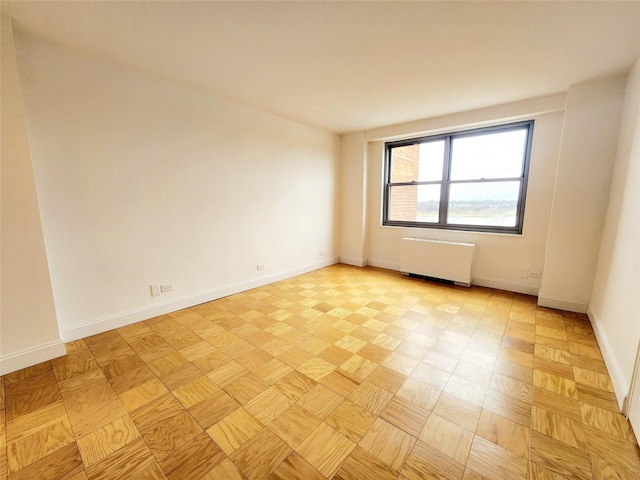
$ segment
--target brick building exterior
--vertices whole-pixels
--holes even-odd
[[[416,144],[393,149],[391,164],[393,168],[391,182],[410,182],[418,179],[420,149],[420,145]],[[391,194],[391,198],[389,215],[389,219],[401,221],[416,221],[417,209],[417,200],[418,186],[392,187]]]

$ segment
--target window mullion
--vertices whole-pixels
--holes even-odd
[[[442,180],[439,180],[435,181],[422,181],[404,182],[388,183],[388,185],[392,187],[401,186],[411,186],[432,185],[440,185],[441,181]]]
[[[485,183],[494,183],[515,181],[520,182],[523,180],[523,177],[507,177],[503,178],[485,178],[479,179],[457,180],[450,180],[449,183],[452,184],[462,184]]]
[[[446,224],[446,220],[448,212],[449,192],[449,185],[451,150],[451,136],[447,136],[445,139],[443,170],[442,176],[439,215],[439,224]]]

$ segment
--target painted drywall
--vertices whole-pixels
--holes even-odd
[[[366,265],[366,258],[364,249],[365,239],[366,213],[366,166],[367,146],[364,132],[355,132],[341,136],[341,225],[340,262],[362,267]]]
[[[2,228],[0,238],[1,266],[0,375],[65,354],[65,349],[59,334],[50,281],[26,128],[20,83],[16,61],[11,21],[3,15],[1,21],[1,96],[2,100],[1,119],[1,219]]]
[[[602,236],[589,313],[611,376],[618,400],[621,404],[630,387],[636,357],[640,340],[640,263],[639,251],[640,239],[640,59],[628,77],[621,126],[604,230]]]
[[[626,75],[622,75],[583,83],[571,86],[568,91],[558,168],[554,191],[552,213],[544,265],[544,274],[539,296],[539,305],[585,313],[592,293],[593,283],[607,207],[625,91]]]
[[[406,124],[402,128],[395,126],[366,133],[369,139],[368,156],[367,222],[365,249],[368,264],[396,270],[400,268],[401,241],[402,237],[414,237],[476,244],[472,283],[529,294],[537,294],[540,278],[521,278],[521,270],[541,271],[544,259],[545,245],[551,210],[551,201],[558,156],[563,115],[564,96],[559,95],[505,105]],[[523,235],[505,235],[429,229],[386,227],[381,225],[382,213],[383,167],[384,139],[415,135],[421,135],[488,124],[512,121],[526,118],[535,118],[535,124]]]
[[[227,294],[338,261],[339,136],[212,96],[117,65],[85,57],[26,35],[17,35],[16,46],[37,189],[58,320],[65,341]],[[156,297],[150,295],[150,284],[174,282],[175,290]],[[256,264],[265,264],[259,272]]]

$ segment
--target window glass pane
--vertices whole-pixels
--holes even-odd
[[[396,147],[391,150],[391,183],[396,183],[417,181],[418,176],[420,149],[419,143],[418,144]]]
[[[418,181],[437,181],[442,179],[443,173],[444,150],[445,144],[444,140],[440,140],[438,141],[428,142],[420,144],[419,166],[418,175]]]
[[[516,219],[517,207],[520,185],[519,180],[509,182],[465,183],[450,185],[450,196],[447,223],[463,225],[482,225],[512,227],[516,226]]]
[[[428,222],[438,222],[439,216],[440,192],[440,184],[436,185],[427,185],[397,186],[391,187],[388,216],[389,220],[395,221]]]
[[[391,152],[391,183],[397,183],[417,181],[438,181],[442,179],[443,162],[444,154],[444,140],[435,141],[393,148]]]
[[[451,180],[467,180],[472,179],[509,178],[520,177],[523,173],[523,164],[527,133],[527,129],[522,129],[465,137],[452,138],[452,160],[450,176]]]

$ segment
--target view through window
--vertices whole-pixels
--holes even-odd
[[[386,143],[384,212],[383,225],[410,226],[513,233],[521,233],[522,229],[533,121],[459,132]]]

